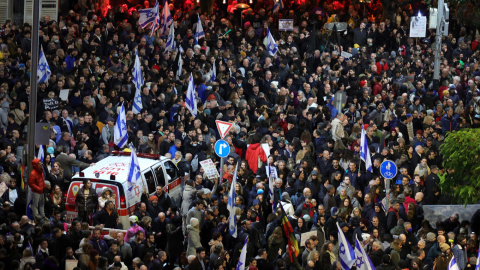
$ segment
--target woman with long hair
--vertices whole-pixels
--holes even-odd
[[[51,194],[50,193],[51,199],[51,203],[55,214],[55,212],[59,212],[61,213],[65,211],[65,202],[63,198],[63,195],[62,190],[59,185],[55,185]]]
[[[274,229],[272,234],[268,239],[268,249],[267,261],[271,262],[274,261],[277,256],[279,249],[286,250],[285,247],[286,246],[283,234],[282,228],[279,226]]]
[[[334,249],[334,245],[331,241],[327,241],[322,247],[321,252],[320,250],[321,258],[321,262],[323,266],[324,264],[324,269],[330,269],[332,263],[336,261],[338,259],[337,258],[333,251]]]
[[[65,190],[64,185],[64,173],[61,164],[58,162],[54,162],[52,168],[50,172],[50,180],[52,183],[52,185],[56,185],[60,186],[62,190]]]

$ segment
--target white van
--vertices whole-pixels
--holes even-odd
[[[136,204],[140,201],[146,185],[149,195],[154,193],[157,185],[164,186],[172,201],[172,204],[179,205],[181,201],[181,197],[184,183],[177,167],[171,160],[159,155],[142,154],[142,153],[137,154],[141,172],[142,180],[132,184],[128,181],[130,162],[130,153],[122,152],[116,156],[110,156],[100,161],[93,166],[87,168],[73,177],[66,194],[66,200],[67,222],[70,223],[78,216],[78,211],[76,207],[75,199],[78,192],[83,185],[83,179],[89,179],[99,197],[104,187],[110,188],[113,192],[112,196],[115,200],[115,205],[118,211],[119,217],[119,223],[121,223],[124,229],[128,229],[130,226],[128,218],[132,215],[136,208]]]

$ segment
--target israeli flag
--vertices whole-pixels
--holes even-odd
[[[283,7],[283,1],[281,0],[279,0],[275,2],[273,9],[273,13],[279,12],[280,9],[283,9],[284,5]]]
[[[247,236],[244,242],[237,266],[235,270],[244,270],[245,268],[246,255],[247,251],[248,236]]]
[[[449,263],[447,270],[460,270],[460,269],[456,261],[456,260],[454,255]],[[478,257],[477,259],[477,268],[478,266]]]
[[[179,79],[183,74],[183,69],[182,71],[183,65],[183,61],[181,56],[179,54],[178,64],[178,68],[176,74],[176,79],[179,80]],[[181,49],[181,46],[180,47]]]
[[[216,63],[214,60],[212,68],[212,74],[210,79],[212,82],[216,80]]]
[[[128,138],[127,129],[125,111],[124,104],[122,101],[122,105],[119,114],[118,114],[114,129],[114,143],[120,148],[124,148],[128,142]]]
[[[366,253],[363,247],[357,237],[355,237],[355,256],[356,258],[355,263],[357,270],[375,270],[375,268],[372,262],[369,257]]]
[[[42,164],[43,163],[44,157],[44,152],[43,145],[40,145],[38,153],[37,158],[41,160]]]
[[[188,90],[187,88],[187,93],[185,101],[185,105],[186,107],[194,117],[196,117],[198,113],[197,108],[197,96],[195,91],[195,87],[192,74],[191,75],[189,81]]]
[[[205,38],[205,36],[201,22],[199,14],[198,16],[196,28],[195,41],[195,45],[197,45],[199,40],[202,38]]]
[[[234,173],[233,178],[228,197],[228,202],[227,209],[228,209],[230,213],[229,218],[229,231],[232,236],[236,238],[237,236],[237,218],[235,212],[235,202],[236,198],[235,189],[237,177],[237,173],[238,165],[237,165]]]
[[[134,84],[136,89],[135,96],[134,98],[132,111],[136,114],[140,113],[140,112],[143,107],[142,105],[141,94],[140,90],[144,83],[140,62],[138,55],[138,51],[136,51],[136,56],[134,65],[132,75],[133,76],[132,81]]]
[[[141,177],[139,164],[137,156],[135,152],[135,150],[132,146],[131,153],[131,159],[129,173],[128,177],[128,181],[133,184],[134,184],[138,181],[141,181]]]
[[[65,122],[69,133],[72,134],[73,134],[73,122],[70,117],[64,118],[62,117],[64,122]]]
[[[267,43],[268,51],[271,56],[273,56],[277,53],[278,49],[278,46],[277,46],[275,41],[271,33],[267,27]]]
[[[42,83],[47,82],[49,79],[51,74],[51,70],[50,69],[43,50],[43,46],[42,45],[40,52],[39,62],[37,72],[37,80],[39,84]]]
[[[337,223],[338,232],[339,246],[339,250],[340,262],[343,270],[350,270],[355,262],[355,253],[352,247],[347,240],[343,232],[339,226],[338,221]]]
[[[138,10],[139,14],[139,21],[138,19],[139,25],[143,28],[144,28],[150,25],[154,25],[157,21],[158,20],[159,6],[157,1],[155,5],[153,8]]]
[[[164,35],[167,31],[167,29],[172,23],[173,22],[169,8],[168,1],[166,0],[164,0],[164,4],[162,10],[161,20],[160,31],[160,35]]]
[[[360,157],[363,162],[365,162],[365,167],[367,171],[373,172],[370,150],[369,151],[366,133],[364,128],[362,127],[361,137],[360,150]]]
[[[269,194],[273,200],[274,199],[274,195],[273,197],[274,191],[274,181],[271,176],[271,167],[270,165],[268,155],[267,158],[267,174],[269,185]]]
[[[175,38],[174,29],[173,25],[170,25],[170,27],[169,34],[167,38],[165,51],[174,51],[176,46],[175,42]]]

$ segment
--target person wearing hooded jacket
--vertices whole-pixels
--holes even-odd
[[[200,240],[199,229],[199,220],[196,218],[191,218],[190,220],[190,224],[187,225],[188,238],[187,257],[191,255],[196,255],[196,249],[203,246],[202,245]]]
[[[41,164],[40,159],[34,159],[32,162],[33,170],[31,171],[28,183],[33,196],[33,202],[32,206],[33,216],[39,218],[45,218],[44,203],[45,203],[44,198],[45,180],[42,163]]]

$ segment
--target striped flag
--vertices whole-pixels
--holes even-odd
[[[185,101],[185,105],[186,107],[194,117],[196,117],[198,113],[197,108],[197,96],[195,91],[195,87],[192,74],[191,75],[189,81],[188,90],[187,88],[187,93]]]
[[[134,84],[136,89],[135,96],[134,98],[132,111],[136,114],[140,113],[141,109],[143,108],[142,104],[141,95],[141,87],[143,86],[144,82],[141,68],[140,61],[138,55],[138,50],[136,50],[136,56],[133,69],[132,76],[133,76],[132,81]]]
[[[480,270],[480,247],[479,245],[479,250],[477,255],[476,266],[475,270]]]
[[[139,16],[139,20],[138,18],[139,25],[143,28],[145,28],[151,25],[152,25],[152,31],[157,22],[159,18],[158,19],[159,8],[158,1],[157,1],[154,7],[140,10],[138,10]]]
[[[38,153],[37,158],[40,159],[40,160],[43,164],[44,156],[44,152],[43,145],[40,145]]]
[[[268,51],[271,56],[273,56],[277,53],[278,49],[278,46],[277,46],[275,41],[271,33],[267,27],[267,43]]]
[[[447,270],[460,270],[460,269],[456,261],[455,256],[452,256],[452,258],[450,262],[449,263]],[[478,262],[478,259],[477,260]]]
[[[200,39],[205,37],[204,31],[201,22],[199,14],[198,16],[196,28],[195,39],[195,45],[197,45]]]
[[[164,35],[167,31],[168,28],[172,23],[173,22],[169,8],[168,1],[166,0],[164,0],[164,4],[162,10],[161,20],[160,31],[160,35]]]
[[[357,237],[355,237],[355,256],[356,258],[355,263],[357,270],[375,270],[375,267],[369,257],[366,253],[363,247]]]
[[[245,265],[247,250],[248,236],[247,236],[244,242],[237,266],[236,269],[237,270],[243,270],[245,269]]]
[[[365,167],[367,171],[373,172],[373,169],[372,164],[370,151],[368,147],[368,143],[366,133],[364,128],[362,125],[360,148],[360,157],[363,162],[365,162]]]
[[[287,216],[281,203],[278,203],[278,205],[281,208],[283,217],[282,218],[282,225],[286,236],[288,240],[288,254],[289,252],[291,262],[293,262],[293,258],[298,256],[299,252],[298,242],[297,241],[295,237],[293,228],[288,220]]]
[[[338,223],[339,222],[337,222],[339,245],[339,250],[340,262],[343,270],[350,270],[355,262],[355,253],[351,245],[347,241],[345,236]]]
[[[141,181],[141,177],[139,164],[137,156],[135,152],[135,150],[132,146],[131,153],[131,159],[129,173],[128,177],[128,181],[133,184],[134,184],[138,181]]]
[[[176,46],[175,41],[174,27],[171,23],[169,33],[167,38],[165,51],[174,51]]]
[[[229,231],[231,235],[235,238],[237,237],[237,230],[238,232],[237,225],[237,219],[235,211],[236,207],[235,206],[235,202],[236,198],[235,189],[237,177],[237,173],[238,165],[237,165],[234,173],[228,197],[228,202],[227,209],[228,209],[230,213],[229,218]]]
[[[37,72],[37,79],[39,84],[41,83],[48,82],[49,79],[51,74],[51,70],[50,69],[43,50],[43,46],[41,46],[40,54],[39,58],[39,62]]]
[[[118,114],[114,129],[114,143],[120,148],[124,148],[126,145],[128,141],[128,136],[127,129],[125,111],[124,104],[122,101],[122,105],[119,114]]]
[[[176,74],[176,78],[178,81],[183,74],[183,69],[182,71],[183,65],[183,61],[181,55],[179,55],[178,62],[178,68]],[[180,47],[181,49],[181,46]]]

